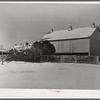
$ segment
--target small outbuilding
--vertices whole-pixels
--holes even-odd
[[[93,25],[90,27],[86,27],[73,29],[71,25],[68,30],[62,30],[56,31],[52,31],[48,33],[42,37],[42,40],[47,40],[51,42],[54,46],[56,50],[56,54],[60,54],[63,55],[61,54],[72,55],[99,55],[100,57],[100,30],[99,26],[95,26],[94,22]]]

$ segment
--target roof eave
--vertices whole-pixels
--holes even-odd
[[[47,40],[52,42],[57,41],[66,41],[73,40],[86,39],[90,39],[90,36],[87,37],[77,38],[66,39],[62,39],[52,40]]]

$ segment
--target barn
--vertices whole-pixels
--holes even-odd
[[[75,28],[74,30],[71,25],[67,31],[67,29],[65,30],[53,31],[52,29],[52,32],[50,32],[43,36],[42,39],[43,41],[46,40],[50,41],[55,47],[56,50],[56,54],[63,55],[96,55],[100,56],[100,30],[99,26],[97,26],[93,23],[91,27]]]

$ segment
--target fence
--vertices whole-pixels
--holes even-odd
[[[95,64],[99,64],[99,56],[87,56],[79,55],[81,56],[77,55],[41,55],[40,58],[40,62],[55,62],[62,63],[60,62],[65,63],[86,63]],[[8,55],[0,55],[0,61],[2,62],[6,60],[7,56]]]
[[[57,62],[61,63],[59,62],[66,63],[85,63],[98,64],[99,62],[99,57],[97,56],[84,56],[70,55],[42,55],[41,58],[41,62]]]

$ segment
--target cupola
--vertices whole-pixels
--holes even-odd
[[[69,31],[73,30],[73,27],[71,25],[68,30]]]

